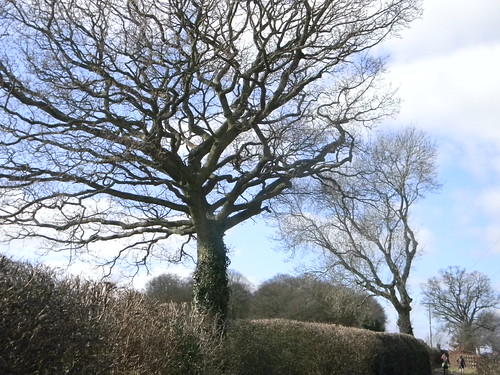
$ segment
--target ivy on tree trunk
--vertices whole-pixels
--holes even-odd
[[[215,318],[219,326],[223,327],[228,312],[229,292],[227,270],[229,259],[227,255],[227,249],[223,240],[223,232],[214,225],[207,225],[207,230],[200,231],[198,237],[198,259],[196,269],[194,275],[194,306],[198,313],[203,316],[209,316]]]

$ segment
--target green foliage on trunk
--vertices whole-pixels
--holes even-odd
[[[215,316],[219,325],[223,326],[227,317],[230,293],[228,283],[227,268],[229,264],[229,259],[227,255],[227,250],[222,240],[208,244],[200,243],[200,239],[198,239],[198,261],[194,276],[194,308],[203,316]]]

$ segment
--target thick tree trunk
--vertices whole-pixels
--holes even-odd
[[[397,323],[399,330],[400,333],[408,334],[413,336],[414,335],[412,326],[410,316],[411,307],[407,306],[409,307],[401,307],[396,309],[398,314],[398,318]]]
[[[215,318],[220,328],[224,327],[228,312],[229,296],[227,269],[229,262],[227,255],[227,251],[223,239],[224,233],[219,229],[215,223],[205,219],[203,224],[198,227],[197,236],[197,264],[194,276],[194,307],[200,315]]]
[[[472,323],[466,322],[456,327],[455,332],[452,338],[457,342],[461,351],[467,353],[476,353],[479,347],[478,338],[478,332],[474,330]]]

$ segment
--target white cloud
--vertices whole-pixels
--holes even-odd
[[[423,227],[418,230],[417,232],[419,248],[422,256],[428,255],[436,252],[435,235],[431,228]]]
[[[479,193],[477,199],[478,208],[490,219],[496,221],[499,225],[500,229],[500,190],[495,188],[488,188],[478,193]]]
[[[495,46],[482,46],[459,49],[452,53],[429,57],[406,64],[393,65],[390,80],[401,86],[399,94],[403,99],[400,116],[396,120],[399,125],[412,124],[427,131],[438,140],[440,155],[439,159],[444,185],[443,194],[451,194],[454,203],[453,210],[461,214],[454,218],[465,228],[485,231],[490,222],[492,227],[500,222],[490,215],[480,219],[483,223],[472,225],[484,213],[476,201],[485,189],[500,191],[500,72],[496,65],[500,58],[500,43]],[[490,195],[485,201],[495,202]],[[483,236],[495,236],[494,232]]]
[[[424,12],[422,18],[411,24],[411,28],[401,32],[401,39],[391,40],[384,46],[394,59],[401,61],[408,61],[417,60],[431,56],[445,55],[460,49],[476,46],[494,44],[500,42],[500,29],[497,24],[500,17],[500,2],[496,0],[479,0],[475,1],[465,0],[425,0],[424,5]]]
[[[498,123],[500,116],[500,70],[496,67],[500,57],[500,44],[492,48],[482,47],[460,50],[452,54],[418,61],[404,65],[396,65],[391,68],[390,77],[391,82],[400,87],[399,94],[403,101],[398,122],[409,123],[414,123],[432,132],[452,138],[463,137],[468,138],[472,137],[485,140],[495,139],[500,140],[500,127]]]
[[[500,2],[496,0],[480,0],[473,2],[466,0],[425,0],[424,5],[424,16],[402,34],[402,39],[392,40],[382,46],[391,53],[389,80],[400,88],[399,95],[403,100],[400,115],[396,121],[400,124],[413,124],[427,130],[434,135],[450,139],[458,143],[460,148],[465,146],[474,151],[470,144],[495,141],[500,143],[500,70],[497,66],[500,59],[500,29],[497,24],[500,17]]]

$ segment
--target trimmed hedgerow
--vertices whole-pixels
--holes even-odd
[[[67,282],[57,282],[54,273],[49,269],[11,261],[4,257],[0,257],[0,334],[2,338],[0,342],[0,374],[33,374],[98,373],[101,368],[106,368],[110,363],[106,356],[98,355],[103,347],[103,339],[109,335],[105,326],[99,322],[98,312],[99,300],[90,298],[92,287],[88,285],[75,284],[70,286]],[[86,306],[82,306],[82,295],[87,293]]]
[[[224,339],[219,335],[216,322],[208,324],[192,313],[187,306],[155,303],[139,292],[115,287],[108,283],[89,282],[76,278],[59,278],[49,269],[12,261],[0,256],[0,364],[0,374],[43,375],[47,374],[160,375],[341,375],[349,374],[370,375],[430,375],[430,356],[426,345],[410,336],[378,333],[366,330],[318,323],[308,323],[286,320],[235,321],[227,329]]]
[[[260,320],[256,321],[238,321],[228,331],[227,346],[229,353],[227,367],[231,369],[231,375],[341,375],[350,374],[377,375],[427,375],[431,373],[429,353],[426,344],[408,335],[386,334],[359,329],[332,325],[284,320]]]
[[[429,374],[431,371],[431,363],[430,352],[427,345],[422,341],[408,335],[398,334],[389,334],[385,333],[376,335],[377,343],[376,347],[377,359],[375,362],[376,370],[373,374],[392,374],[397,375]]]
[[[210,326],[205,323],[184,306],[169,304],[158,305],[136,292],[129,291],[117,300],[110,315],[114,320],[107,323],[111,330],[112,334],[109,341],[115,345],[111,350],[111,356],[114,360],[111,374],[152,374],[195,375],[220,374],[219,361],[221,346],[221,338],[217,333],[215,322]]]

